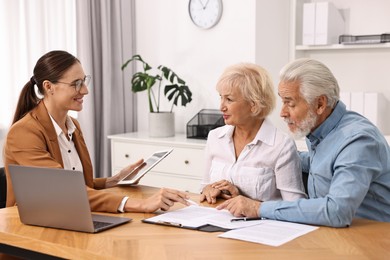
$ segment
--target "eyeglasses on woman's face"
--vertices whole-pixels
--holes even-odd
[[[85,79],[81,79],[75,80],[76,81],[70,83],[57,81],[55,83],[67,84],[68,85],[75,88],[76,91],[79,92],[83,85],[89,86],[87,85],[90,83],[91,77],[90,75],[87,75],[83,78]]]

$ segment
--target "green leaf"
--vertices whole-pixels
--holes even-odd
[[[175,81],[179,84],[184,85],[185,83],[185,81],[180,78],[177,74],[167,67],[161,65],[157,68],[160,69],[163,73],[164,78],[168,80],[172,83],[173,83],[174,85]]]
[[[156,77],[155,76],[151,76],[146,73],[140,72],[138,72],[134,74],[131,80],[132,86],[132,91],[134,92],[138,92],[146,90],[154,85],[156,81]]]
[[[188,103],[192,101],[192,93],[189,89],[188,86],[184,85],[172,84],[174,85],[167,85],[164,90],[165,95],[168,99],[170,102],[173,98],[173,102],[177,107],[179,98],[181,99],[181,105],[186,107],[187,103]]]
[[[156,68],[161,71],[160,75],[158,74],[154,75],[150,74],[151,66],[143,60],[141,56],[135,53],[132,58],[128,60],[122,65],[121,69],[123,70],[132,62],[141,62],[142,64],[143,71],[134,73],[131,78],[131,82],[132,86],[131,88],[133,92],[138,92],[147,90],[147,94],[149,103],[149,108],[150,112],[154,112],[154,107],[158,108],[155,110],[159,113],[160,95],[157,96],[157,100],[152,88],[158,80],[158,88],[160,89],[164,80],[165,80],[171,83],[171,85],[166,85],[164,89],[164,93],[167,98],[172,103],[171,112],[174,105],[178,106],[179,98],[181,101],[181,105],[184,106],[188,103],[192,101],[192,94],[187,85],[185,85],[185,81],[181,79],[178,75],[169,68],[165,66],[161,65]]]

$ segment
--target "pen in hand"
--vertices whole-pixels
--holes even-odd
[[[194,201],[190,200],[191,199],[186,199],[186,200],[190,205],[199,206],[199,204]]]
[[[231,219],[231,222],[242,221],[251,221],[258,220],[262,220],[265,218],[253,217],[255,218],[245,217],[243,218],[239,218]]]

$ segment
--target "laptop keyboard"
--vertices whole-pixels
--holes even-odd
[[[93,221],[94,228],[96,229],[100,229],[110,225],[112,225],[112,223],[97,221]]]

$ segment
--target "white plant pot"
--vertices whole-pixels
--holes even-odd
[[[158,113],[149,113],[149,136],[152,137],[171,137],[175,135],[175,128],[174,113],[168,112],[160,112]]]

